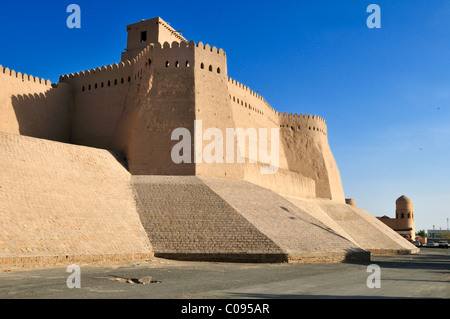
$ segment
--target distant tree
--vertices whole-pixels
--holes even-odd
[[[416,232],[416,236],[421,236],[419,237],[426,238],[427,236],[427,232],[424,230],[419,230],[421,231]]]

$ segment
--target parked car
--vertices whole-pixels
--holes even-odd
[[[446,241],[439,241],[439,247],[444,248],[448,248],[449,246],[448,242]]]
[[[423,245],[418,241],[414,241],[412,244],[418,247],[421,247]]]
[[[435,245],[434,241],[428,241],[426,246],[429,247],[435,247]]]

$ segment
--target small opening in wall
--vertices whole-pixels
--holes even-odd
[[[204,65],[205,64],[201,63],[201,69],[204,69]]]
[[[150,59],[148,59],[148,65],[150,66],[152,62],[152,60]]]
[[[188,61],[186,61],[186,67],[190,67],[190,62]]]
[[[91,85],[89,85],[88,88],[88,90],[91,90]]]
[[[117,79],[114,80],[114,85],[117,85]]]
[[[123,85],[124,81],[124,78],[121,78],[121,82]]]
[[[212,65],[209,66],[209,71],[212,72],[213,68],[212,69]]]
[[[111,84],[111,82],[109,80],[107,83],[108,88]]]
[[[140,42],[142,43],[147,41],[147,31],[142,31],[141,33],[141,37]]]
[[[128,82],[131,82],[131,77],[129,75],[128,80]]]
[[[96,82],[94,88],[97,89],[98,87]]]
[[[220,68],[217,68],[217,73],[220,74],[221,72]]]
[[[175,62],[175,67],[178,68],[179,68],[179,64],[180,65],[178,61]]]
[[[166,65],[165,63],[166,68],[169,67],[170,64],[169,61],[166,61]]]
[[[402,220],[404,217],[404,213],[402,213],[401,216]]]
[[[82,92],[86,91],[85,90],[85,86],[82,87]]]
[[[102,81],[101,83],[101,88],[105,87],[104,86],[104,83]]]

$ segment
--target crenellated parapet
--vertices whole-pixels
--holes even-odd
[[[27,81],[30,82],[37,83],[48,86],[51,86],[51,82],[52,81],[37,77],[30,75],[20,73],[22,72],[17,72],[14,70],[10,70],[10,69],[6,67],[5,69],[1,64],[0,66],[0,74],[3,74],[11,77],[11,78],[19,80],[23,82]]]
[[[319,133],[327,136],[327,128],[325,120],[317,115],[295,114],[283,112],[276,112],[277,117],[278,115],[280,128],[290,129],[292,132],[299,131],[309,133]]]
[[[272,107],[262,96],[245,85],[231,78],[228,78],[228,82],[229,86],[231,103],[242,107],[268,117],[274,124],[279,125],[280,128],[285,128],[294,131],[302,130],[302,131],[310,133],[320,133],[324,135],[327,135],[326,123],[324,119],[316,115],[310,115],[286,113],[275,111]]]
[[[60,76],[59,81],[61,82],[73,84],[76,91],[86,92],[94,89],[108,87],[132,82],[140,77],[150,66],[157,69],[166,69],[171,68],[184,69],[196,66],[201,69],[205,69],[218,74],[226,74],[226,55],[224,51],[208,44],[204,45],[202,42],[196,43],[194,41],[186,42],[178,42],[174,41],[171,43],[153,43],[144,48],[135,58],[117,63],[111,64],[93,69],[68,74]],[[199,62],[195,62],[197,57]]]
[[[252,112],[267,117],[276,125],[278,124],[278,120],[275,111],[269,103],[259,94],[245,85],[229,77],[228,78],[228,83],[229,95],[232,105],[236,105],[244,109],[247,109]]]

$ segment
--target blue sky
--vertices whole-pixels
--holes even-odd
[[[133,1],[2,1],[2,18],[0,22],[0,64],[11,69],[58,82],[58,76],[117,62],[126,44],[126,25],[158,16],[169,22],[189,40],[200,41],[225,49],[227,55],[229,76],[257,91],[278,111],[319,115],[327,120],[329,142],[340,171],[346,197],[356,198],[358,206],[377,216],[387,215],[394,218],[396,198],[404,194],[411,198],[415,205],[416,229],[446,228],[450,212],[450,79],[450,0],[422,1],[381,0],[299,1]],[[70,29],[66,27],[67,7],[71,2],[81,6],[81,29]],[[373,2],[381,7],[381,29],[368,29],[366,7]]]

